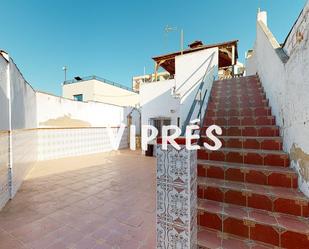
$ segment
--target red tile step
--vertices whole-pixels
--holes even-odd
[[[297,188],[298,184],[297,180],[298,180],[296,172],[290,168],[281,167],[265,166],[258,166],[250,164],[242,164],[222,162],[205,160],[198,160],[197,171],[198,169],[198,176],[201,177],[215,178],[225,180],[238,182],[259,184],[263,185],[284,187],[289,188]]]
[[[220,81],[214,81],[213,85],[218,87],[219,86],[226,88],[229,87],[246,86],[250,86],[255,87],[262,84],[261,83],[259,80],[249,81],[236,80],[228,81],[222,81],[218,80]]]
[[[263,101],[259,103],[253,102],[238,102],[234,103],[226,102],[221,102],[221,103],[210,101],[208,107],[210,109],[221,109],[228,108],[232,109],[254,107],[268,107],[268,100],[263,100]]]
[[[250,107],[232,109],[230,108],[220,109],[216,109],[208,107],[206,115],[206,117],[230,117],[249,116],[271,116],[271,108],[269,107],[256,107],[248,108]]]
[[[266,99],[266,94],[260,90],[255,90],[257,91],[244,91],[226,92],[222,93],[217,91],[215,92],[211,92],[211,95],[213,100],[222,99],[237,98],[235,99],[250,98],[248,99],[255,98]]]
[[[253,137],[231,136],[219,136],[218,138],[221,140],[223,149],[224,148],[237,148],[264,150],[282,150],[283,146],[283,145],[281,137]],[[210,139],[205,136],[202,136],[201,139],[202,142],[206,142],[210,145],[214,145],[214,142]]]
[[[261,86],[260,88],[250,89],[243,89],[245,88],[237,89],[229,89],[231,90],[220,89],[214,90],[213,88],[211,94],[212,98],[216,98],[218,97],[222,98],[234,96],[249,96],[249,97],[257,95],[259,96],[266,97],[266,95],[263,88]]]
[[[259,92],[265,91],[260,83],[250,84],[246,84],[241,83],[231,84],[221,85],[223,84],[214,83],[212,89],[214,91],[228,92],[245,91],[261,91]]]
[[[264,88],[261,86],[246,86],[241,85],[237,86],[226,87],[222,86],[213,86],[211,92],[212,95],[219,95],[223,97],[224,96],[232,95],[249,94],[257,94],[267,96],[265,95],[264,94]]]
[[[275,137],[279,136],[279,127],[274,125],[253,126],[245,125],[247,126],[221,126],[220,124],[220,126],[222,130],[222,136],[235,136],[256,137]],[[201,135],[205,134],[205,131],[209,126],[206,125],[201,128]]]
[[[238,125],[236,126],[256,125],[274,125],[276,124],[275,119],[275,117],[271,116],[260,116],[256,117],[250,116],[244,116],[240,117],[206,117],[204,125],[213,125],[213,124],[225,126],[233,126]]]
[[[210,104],[223,105],[240,105],[253,104],[260,105],[265,103],[268,104],[268,100],[267,99],[257,98],[247,99],[249,98],[244,98],[240,99],[236,98],[232,98],[226,99],[227,98],[222,99],[218,99],[212,98],[211,97]]]
[[[211,91],[211,95],[212,99],[222,99],[234,97],[240,98],[244,97],[251,98],[260,97],[258,98],[266,99],[266,94],[264,93],[262,89],[258,89],[242,90],[243,89],[237,90],[220,90],[216,89],[218,90],[213,90]]]
[[[296,189],[290,188],[277,187],[247,183],[237,182],[205,177],[198,177],[198,198],[211,200],[221,202],[252,208],[293,215],[297,216],[308,217],[309,215],[309,204],[308,200],[301,192]]]
[[[272,213],[262,210],[252,209],[230,204],[224,204],[219,202],[206,200],[199,200],[198,205],[198,225],[203,228],[209,229],[214,232],[217,231],[222,235],[221,239],[229,238],[232,235],[237,236],[241,238],[248,239],[247,243],[257,242],[264,243],[264,245],[274,246],[282,248],[295,249],[309,249],[309,224],[307,219],[294,216],[276,213]],[[199,233],[198,239],[200,244],[207,243],[205,240],[206,235]],[[215,237],[208,237],[209,241],[214,245],[218,245],[216,242]],[[246,245],[246,242],[238,241],[240,248]],[[227,248],[234,248],[226,243],[227,241],[218,240],[225,243]]]
[[[222,148],[217,151],[212,151],[206,150],[203,146],[198,152],[198,158],[201,159],[217,161],[221,161],[235,163],[253,164],[257,165],[272,166],[276,166],[289,167],[290,163],[288,154],[282,151],[268,150],[243,149],[231,148]]]
[[[202,227],[200,227],[197,235],[198,241],[198,249],[273,249],[273,246],[270,246],[263,243],[246,239],[236,236],[229,234],[223,233],[219,231]]]
[[[263,96],[255,95],[249,96],[244,94],[244,95],[239,96],[235,95],[229,96],[223,96],[212,95],[211,100],[211,101],[216,103],[231,102],[250,102],[248,101],[259,103],[267,99]]]

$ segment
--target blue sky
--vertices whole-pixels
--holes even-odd
[[[252,47],[255,39],[255,30],[256,14],[258,6],[268,12],[268,24],[279,42],[283,42],[294,22],[305,4],[306,0],[205,0],[195,1],[173,0],[135,0],[129,1],[89,0],[85,1],[73,0],[48,0],[44,1],[34,0],[0,0],[1,15],[0,20],[1,25],[0,48],[7,51],[21,70],[26,79],[36,89],[60,95],[62,82],[64,77],[62,69],[63,64],[68,66],[68,78],[79,76],[97,75],[131,87],[132,76],[143,74],[144,65],[147,73],[152,73],[154,66],[150,57],[179,49],[179,29],[184,28],[185,46],[192,41],[201,40],[205,43],[211,43],[239,39],[239,50],[240,60],[243,61],[245,51]],[[169,33],[166,40],[163,30],[166,25],[177,27],[178,31]]]

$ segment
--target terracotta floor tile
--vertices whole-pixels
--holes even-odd
[[[28,242],[32,241],[58,229],[63,225],[49,218],[46,217],[42,219],[28,224],[24,226],[18,228],[12,231],[12,235],[24,242]]]
[[[155,248],[156,233],[155,228],[155,198],[156,192],[155,185],[156,181],[155,174],[155,158],[144,157],[138,152],[123,151],[116,153],[105,153],[75,158],[70,158],[43,162],[33,169],[17,194],[15,199],[7,205],[0,213],[0,230],[5,229],[12,235],[3,237],[0,232],[0,249],[7,249],[54,249],[65,249],[69,248],[80,249],[99,249],[105,248],[110,249],[117,246],[128,249],[144,248]],[[120,215],[120,209],[124,210],[128,215]],[[19,240],[27,243],[22,246]]]

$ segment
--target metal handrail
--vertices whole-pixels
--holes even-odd
[[[196,84],[200,83],[200,80],[204,79],[206,75],[208,72],[209,67],[211,64],[215,54],[215,52],[214,52],[209,56],[208,56],[206,60],[189,76],[176,90],[175,88],[175,91],[176,95],[178,91],[192,78],[195,74],[209,59],[211,60],[207,67],[205,74],[199,79],[197,81],[191,88],[187,90],[185,94],[182,95],[185,96],[192,88],[196,86]]]
[[[205,83],[205,79],[208,74],[214,67],[209,68],[212,62],[215,52],[214,52],[204,61],[208,61],[209,57],[211,59],[210,63],[208,65],[204,75],[203,74],[202,80],[201,82],[200,81],[200,79],[191,87],[186,92],[183,96],[185,96],[192,88],[196,86],[199,82],[201,83],[198,90],[197,91],[194,97],[194,99],[190,109],[183,126],[182,127],[182,131],[181,135],[183,136],[185,133],[186,128],[190,121],[193,113],[195,109],[196,105],[198,101],[196,98],[199,93],[200,90],[204,88],[203,87]],[[203,98],[203,102],[201,103],[201,107],[202,107],[207,93],[207,89],[206,91]],[[201,64],[204,65],[205,63],[205,62]],[[192,77],[192,76],[193,75],[189,76]]]
[[[97,76],[94,75],[90,76],[82,77],[81,80],[74,79],[70,80],[68,80],[64,81],[64,85],[76,83],[84,81],[86,81],[90,80],[95,79],[104,83],[118,87],[129,91],[133,91],[133,89],[129,87],[125,86],[124,86],[120,84],[104,78]]]
[[[201,110],[200,111],[199,115],[200,121],[200,127],[203,127],[204,123],[205,123],[206,115],[208,107],[208,105],[207,103],[206,109],[205,109],[203,118],[201,118],[202,112],[201,114]],[[203,98],[203,101],[201,105],[201,108],[202,110],[202,107],[204,103],[207,92],[207,89]],[[212,88],[208,90],[210,91],[209,97],[210,102],[211,100],[211,92]],[[213,77],[213,82],[215,79],[215,77]]]

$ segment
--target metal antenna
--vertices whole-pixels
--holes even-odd
[[[67,66],[63,66],[62,69],[64,72],[64,83],[67,79],[67,73],[68,67]]]
[[[177,27],[172,27],[168,25],[166,25],[164,29],[165,44],[165,48],[167,48],[168,42],[168,33],[174,31],[178,30],[177,29]]]

